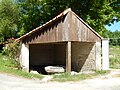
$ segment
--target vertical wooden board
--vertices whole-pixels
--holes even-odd
[[[56,31],[56,41],[58,41],[58,26],[57,24]]]
[[[63,30],[62,21],[60,21],[59,25],[60,23],[59,32],[59,40],[62,41],[63,41]]]
[[[92,33],[90,29],[88,33],[90,35],[88,36],[89,38],[90,43],[92,40]]]
[[[68,26],[69,26],[68,19],[68,14],[64,19],[63,17],[62,24],[62,40],[64,41],[68,41],[68,37],[69,39],[68,35],[69,31]]]
[[[61,22],[58,24],[58,41],[62,41],[62,33]]]
[[[57,41],[59,41],[59,27],[60,25],[58,23],[57,28]]]
[[[49,42],[53,41],[52,40],[52,29],[50,27],[49,36]]]
[[[89,43],[89,30],[91,29],[87,28],[87,40]]]
[[[41,36],[41,42],[44,43],[44,33],[42,31]]]
[[[47,43],[49,40],[49,32],[48,34],[49,30],[48,28],[46,31],[46,35]]]
[[[52,39],[55,43],[55,34],[54,25],[52,28],[52,35],[53,37]]]
[[[70,39],[70,25],[69,20],[70,16],[67,14],[64,20],[63,27],[64,25],[63,30],[64,28],[64,34],[63,32],[64,36],[64,40],[66,41],[69,41]]]
[[[94,42],[92,41],[96,42],[95,38],[96,40],[96,38],[94,33],[90,30],[89,31],[89,41]]]
[[[85,26],[85,36],[84,40],[87,41],[87,29],[89,28]]]
[[[80,24],[82,24],[79,20],[78,24],[78,28],[77,35],[78,33],[77,37],[78,35],[78,41],[79,41],[83,40],[81,38],[82,32],[81,34],[82,30],[82,25]]]
[[[53,38],[52,33],[52,29],[50,27],[50,31],[49,34],[50,32],[49,38],[49,42],[53,41],[52,40],[52,36]]]
[[[88,28],[86,26],[85,33],[85,40],[87,43],[88,39]]]
[[[41,42],[44,42],[44,31],[42,31],[41,34]]]
[[[72,24],[72,16],[70,11],[67,15],[68,21],[68,26],[69,30],[68,28],[69,31],[68,35],[69,37],[69,41],[73,40],[72,39],[72,28],[71,30]]]
[[[65,41],[66,39],[66,27],[65,22],[61,22],[62,24],[62,41]]]
[[[53,32],[51,27],[50,29],[50,42],[54,41],[53,40]]]
[[[59,24],[59,41],[63,40],[62,39],[62,32],[61,21]]]
[[[75,19],[76,17],[75,22],[75,26],[74,30],[75,34],[75,39],[74,37],[75,41],[78,41],[80,36],[79,35],[80,31],[79,33],[79,20],[76,16]]]
[[[39,39],[42,43],[42,32]]]
[[[51,39],[49,38],[50,36],[50,29],[47,29],[47,35],[48,41]]]
[[[76,39],[76,32],[75,34],[76,26],[76,21],[75,23],[76,19],[76,16],[71,13],[73,12],[70,13],[72,17],[71,19],[72,19],[70,22],[70,27],[71,25],[70,30],[71,35],[70,33],[71,41],[75,41]]]
[[[56,38],[57,38],[56,29],[56,25],[54,25],[53,30],[54,30],[55,42],[57,41]]]
[[[46,43],[47,39],[47,33],[45,29],[44,31],[44,40]]]
[[[54,30],[55,24],[52,28],[53,37],[53,41],[56,42],[55,37],[56,39],[55,34],[55,28]]]
[[[76,22],[76,38],[78,42],[81,38],[80,39],[81,35],[81,31],[80,33],[81,27],[80,29],[81,25],[80,27],[80,22],[78,18],[76,16],[77,21]]]
[[[84,26],[85,25],[81,24],[81,41],[86,41],[84,40],[85,38],[85,31]]]

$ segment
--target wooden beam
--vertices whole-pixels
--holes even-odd
[[[66,49],[66,72],[70,73],[71,71],[71,42],[67,42]]]

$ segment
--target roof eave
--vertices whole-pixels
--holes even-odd
[[[44,24],[38,27],[27,33],[19,38],[16,39],[16,41],[20,41],[24,38],[30,35],[40,29],[48,25],[52,22],[57,20],[59,18],[65,15],[70,11],[71,11],[71,8],[69,8],[65,10],[54,18],[50,20]]]

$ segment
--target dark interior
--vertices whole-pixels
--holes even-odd
[[[55,43],[53,44],[30,44],[29,48],[30,50],[30,58],[29,56],[30,60],[30,65],[29,63],[30,67],[30,70],[34,70],[38,71],[38,72],[43,74],[47,74],[47,73],[44,68],[46,67],[44,66],[65,66],[66,58],[66,43]]]

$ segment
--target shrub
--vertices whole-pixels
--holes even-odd
[[[2,54],[3,54],[9,57],[10,60],[19,67],[20,67],[20,65],[18,61],[19,54],[20,50],[20,46],[19,42],[16,42],[14,38],[11,38],[7,40],[7,44],[5,44],[5,46],[3,48]]]

